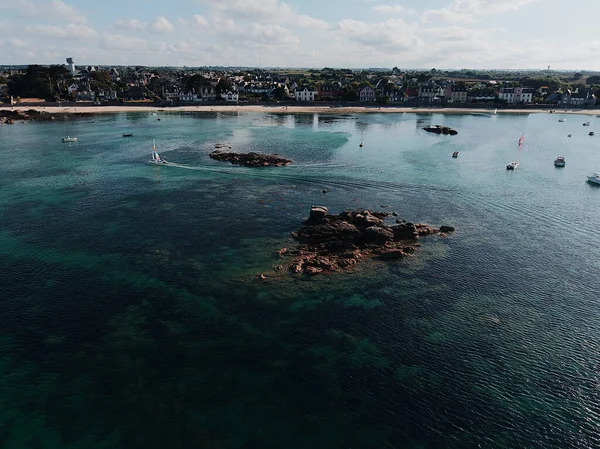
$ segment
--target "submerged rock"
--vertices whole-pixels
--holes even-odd
[[[227,152],[219,150],[214,150],[208,155],[213,159],[223,161],[228,161],[234,164],[255,167],[278,166],[288,166],[292,161],[281,157],[276,154],[262,154],[253,152],[245,153],[241,153]]]
[[[371,257],[377,257],[383,260],[398,260],[415,252],[419,246],[416,242],[420,237],[439,233],[442,228],[445,233],[455,230],[450,226],[444,226],[439,229],[421,223],[417,224],[403,220],[397,220],[397,225],[386,225],[384,219],[393,214],[383,212],[372,212],[368,210],[346,211],[339,214],[328,214],[328,209],[324,206],[312,206],[309,217],[301,228],[290,235],[301,244],[294,248],[283,248],[277,252],[280,257],[292,256],[292,260],[286,266],[291,273],[302,273],[310,275],[332,272],[353,267],[361,260]]]
[[[439,134],[450,135],[457,135],[458,133],[457,131],[449,127],[440,125],[431,125],[429,126],[423,128],[423,129],[428,132]]]

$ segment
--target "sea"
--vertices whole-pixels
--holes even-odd
[[[289,449],[600,448],[600,186],[587,183],[587,175],[600,170],[600,136],[589,136],[597,118],[572,114],[561,124],[556,114],[429,113],[299,114],[241,112],[189,113],[115,113],[0,126],[0,448],[57,449]],[[415,255],[396,262],[365,261],[352,270],[310,277],[272,271],[283,261],[276,251],[294,246],[290,233],[301,227],[312,205],[326,206],[330,213],[364,209],[398,214],[398,219],[457,228],[447,236],[426,236]],[[294,162],[286,167],[245,168],[208,158],[218,143],[237,152],[277,153]],[[456,128],[457,136],[429,134],[422,129],[433,123]],[[154,139],[160,155],[175,165],[149,165]],[[564,169],[552,165],[558,155],[566,158]],[[505,169],[511,160],[521,163],[515,172]],[[77,143],[61,143],[65,136],[77,136]]]

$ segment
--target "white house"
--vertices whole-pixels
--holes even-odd
[[[182,91],[180,92],[179,93],[179,101],[184,102],[194,102],[201,101],[196,93],[192,91],[187,93]]]
[[[366,86],[361,89],[360,89],[358,93],[359,101],[362,102],[375,102],[376,100],[376,94],[374,89],[369,86]]]
[[[76,93],[78,91],[79,87],[77,84],[73,83],[74,84],[69,85],[67,89],[69,95],[72,94]]]
[[[228,92],[224,93],[226,92],[221,93],[221,98],[227,102],[238,103],[239,97],[238,93],[237,92],[228,91]]]
[[[295,98],[296,101],[305,102],[311,102],[315,101],[315,98],[318,93],[317,91],[313,90],[309,90],[307,86],[303,88],[298,88],[300,89],[295,90],[294,94]]]

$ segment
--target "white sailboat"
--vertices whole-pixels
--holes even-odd
[[[507,170],[513,170],[517,169],[519,165],[519,161],[517,160],[509,163],[506,167]],[[519,138],[518,142],[518,146],[519,150],[521,150],[524,142],[524,132],[520,138]]]
[[[167,164],[169,163],[165,160],[160,158],[160,157],[156,149],[156,146],[155,139],[153,139],[153,142],[152,159],[148,162],[157,165]]]

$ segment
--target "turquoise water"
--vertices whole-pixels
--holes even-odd
[[[0,124],[0,447],[7,448],[429,448],[555,448],[600,446],[600,312],[599,308],[600,188],[585,182],[586,175],[600,170],[600,137],[588,137],[587,117],[570,116],[564,124],[551,114],[495,115],[386,114],[344,115],[220,113],[151,115],[134,113],[95,116],[50,123]],[[416,257],[394,263],[370,262],[348,272],[312,278],[287,277],[255,283],[255,276],[281,263],[274,252],[293,243],[288,234],[299,227],[313,204],[326,205],[331,212],[359,208],[398,212],[401,218],[458,228],[451,237],[426,239]],[[287,168],[251,169],[211,160],[207,154],[220,142],[238,151],[276,152],[295,162]],[[458,136],[437,136],[421,131],[428,124],[444,124],[459,130]],[[154,137],[161,157],[189,168],[148,165]],[[556,156],[565,156],[567,167],[558,170],[551,164]],[[80,138],[74,145],[59,142],[67,134]],[[521,166],[509,173],[505,165],[516,158]],[[526,140],[521,150],[516,143],[523,132]]]

